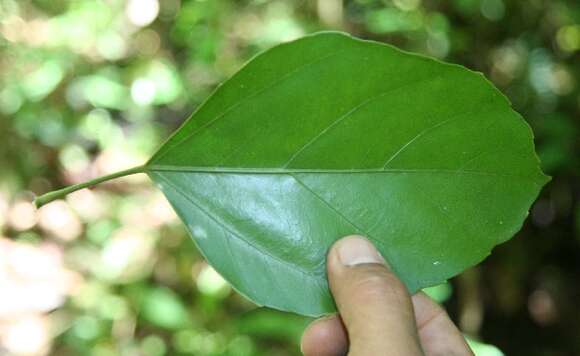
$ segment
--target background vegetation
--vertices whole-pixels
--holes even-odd
[[[235,293],[202,259],[163,197],[144,176],[131,177],[79,192],[36,211],[31,204],[33,195],[144,162],[176,127],[224,80],[256,53],[275,44],[321,29],[338,29],[453,62],[484,72],[509,98],[533,128],[544,170],[554,177],[532,209],[525,226],[513,240],[497,248],[487,261],[431,292],[444,304],[468,336],[495,345],[507,355],[580,355],[580,207],[578,203],[580,192],[580,3],[576,0],[355,0],[281,1],[248,0],[0,0],[0,355],[298,355],[298,339],[308,319],[258,308]],[[479,345],[479,355],[500,355],[499,349]]]

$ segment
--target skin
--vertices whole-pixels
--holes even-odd
[[[360,236],[353,235],[344,238],[335,243],[328,254],[327,269],[330,288],[335,299],[339,314],[326,317],[314,321],[306,330],[302,338],[301,349],[306,356],[330,356],[341,355],[362,356],[474,356],[464,338],[442,307],[421,292],[411,296],[404,285],[390,270],[386,262],[368,240]]]

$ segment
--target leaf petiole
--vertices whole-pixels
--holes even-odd
[[[124,170],[107,175],[103,176],[81,183],[65,187],[65,188],[47,193],[35,198],[34,203],[37,208],[39,208],[44,205],[58,199],[62,198],[68,194],[76,191],[81,189],[88,188],[103,182],[117,178],[139,173],[145,173],[145,166],[138,166],[128,169]]]

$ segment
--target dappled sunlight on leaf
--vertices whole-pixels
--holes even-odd
[[[18,231],[24,231],[30,229],[36,225],[37,219],[36,210],[31,202],[25,201],[17,201],[9,207],[7,215],[7,221],[9,225],[13,228]]]
[[[50,350],[50,346],[52,339],[50,325],[46,317],[31,315],[27,315],[13,321],[5,323],[0,322],[0,344],[8,350],[11,355],[26,356],[30,355],[39,356],[47,355]]]
[[[79,216],[84,222],[90,222],[97,221],[104,218],[109,212],[108,210],[109,204],[107,197],[100,193],[87,189],[82,189],[67,196],[66,200],[70,206]]]
[[[204,267],[197,276],[196,279],[197,286],[201,293],[211,296],[215,297],[222,298],[226,297],[229,293],[231,289],[228,283],[209,265],[205,265]]]
[[[117,230],[109,240],[105,244],[101,254],[100,263],[94,267],[93,272],[100,278],[117,283],[126,283],[140,279],[148,275],[152,268],[155,260],[152,254],[155,242],[155,239],[148,233],[138,228],[125,227]]]
[[[48,312],[62,305],[67,295],[75,289],[81,281],[79,276],[64,266],[62,251],[56,245],[48,244],[34,245],[26,243],[19,243],[4,239],[0,239],[0,294],[0,319],[7,319],[16,318],[21,315]]]
[[[79,237],[82,232],[82,225],[80,219],[65,201],[60,200],[47,204],[38,210],[39,224],[40,228],[49,234],[65,242],[69,242]]]

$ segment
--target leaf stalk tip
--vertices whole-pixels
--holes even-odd
[[[38,208],[55,200],[60,199],[71,193],[81,189],[88,188],[103,182],[122,177],[134,174],[141,173],[145,173],[145,165],[142,165],[103,176],[81,183],[73,185],[57,190],[49,192],[40,196],[36,197],[34,201],[34,205]]]

